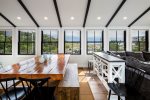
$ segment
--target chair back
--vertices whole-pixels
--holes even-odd
[[[0,79],[0,84],[3,90],[6,95],[6,97],[8,100],[12,100],[11,99],[8,92],[9,92],[10,89],[14,89],[15,91],[14,90],[15,94],[14,92],[15,96],[16,100],[17,100],[16,86],[15,83],[16,78],[6,78],[4,79]],[[10,85],[11,82],[11,87]]]
[[[126,83],[127,88],[137,90],[135,91],[139,91],[143,82],[144,77],[145,75],[145,71],[143,71],[143,70],[138,68],[133,68],[135,69],[131,69],[133,70],[129,72],[131,73],[127,73],[131,75],[127,75],[130,77],[128,77],[128,81]]]
[[[36,79],[31,79],[23,78],[19,77],[19,79],[21,82],[25,92],[27,98],[31,99],[31,98],[36,100],[37,97],[39,99],[37,100],[42,100],[43,99],[42,96],[42,91],[41,90],[44,84],[47,83],[46,87],[47,85],[47,90],[48,88],[48,81],[50,78],[51,77]],[[28,87],[28,91],[26,91],[25,87]]]

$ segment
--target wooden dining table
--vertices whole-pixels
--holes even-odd
[[[51,55],[51,59],[49,60],[45,63],[40,63],[38,62],[37,64],[37,61],[33,67],[28,67],[23,70],[20,69],[22,68],[13,68],[8,71],[1,73],[0,74],[0,78],[16,77],[16,78],[20,77],[29,78],[40,78],[49,77],[53,80],[62,80],[64,76],[65,72],[69,59],[70,55],[68,54],[53,54],[55,55]]]

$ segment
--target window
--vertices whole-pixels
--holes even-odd
[[[42,54],[53,53],[55,54],[58,53],[58,32],[60,31],[56,30],[43,30],[42,33],[42,38],[41,36],[42,40],[41,38],[42,42],[41,44],[42,46],[42,50],[41,48],[42,51],[41,52]]]
[[[148,51],[148,31],[146,30],[132,30],[132,36],[131,34],[132,38],[132,51]]]
[[[19,35],[18,49],[18,54],[21,55],[34,55],[35,53],[35,30],[20,30],[19,33],[18,37]]]
[[[65,37],[65,43],[64,41],[65,45],[64,43],[65,47],[64,49],[66,50],[64,50],[65,52],[65,54],[80,55],[81,53],[81,31],[79,30],[65,30],[65,34],[64,39]]]
[[[12,53],[12,31],[8,30],[3,30],[5,31],[0,31],[0,55],[11,55]]]
[[[103,31],[101,30],[87,30],[87,54],[92,54],[94,52],[99,52],[103,50]]]
[[[112,51],[125,51],[126,49],[126,31],[124,30],[110,30],[109,33],[109,50]]]

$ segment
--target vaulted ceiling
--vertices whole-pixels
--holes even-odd
[[[38,24],[39,26],[44,27],[60,27],[60,21],[63,27],[82,27],[85,20],[85,27],[101,27],[106,26],[106,24],[110,21],[110,23],[108,27],[111,26],[127,26],[129,25],[141,15],[145,10],[149,8],[149,10],[138,19],[132,26],[150,26],[150,0],[125,0],[126,2],[119,8],[119,5],[124,1],[122,0],[71,0],[56,0],[56,6],[54,3],[55,0],[0,0],[0,13],[1,13],[11,22],[18,27],[24,27],[37,26],[33,20],[34,19]],[[2,17],[0,17],[0,26],[12,26],[7,20]],[[18,1],[22,1],[25,6],[31,15],[32,15],[33,19],[32,20],[25,10]],[[89,6],[89,10],[87,10],[88,1],[90,1]],[[120,9],[117,12],[114,17],[113,14],[114,14],[118,8]],[[44,20],[44,16],[48,18],[48,20]],[[18,20],[17,17],[21,17],[21,20]],[[74,20],[71,20],[70,17],[74,17]],[[123,17],[127,17],[126,21],[125,19],[124,21]],[[97,20],[97,17],[100,17],[99,20]],[[86,13],[87,17],[85,18]]]

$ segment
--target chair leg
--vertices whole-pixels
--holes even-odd
[[[108,100],[110,100],[111,92],[111,90],[109,90],[109,93]]]
[[[120,100],[120,96],[118,96],[118,100]]]

